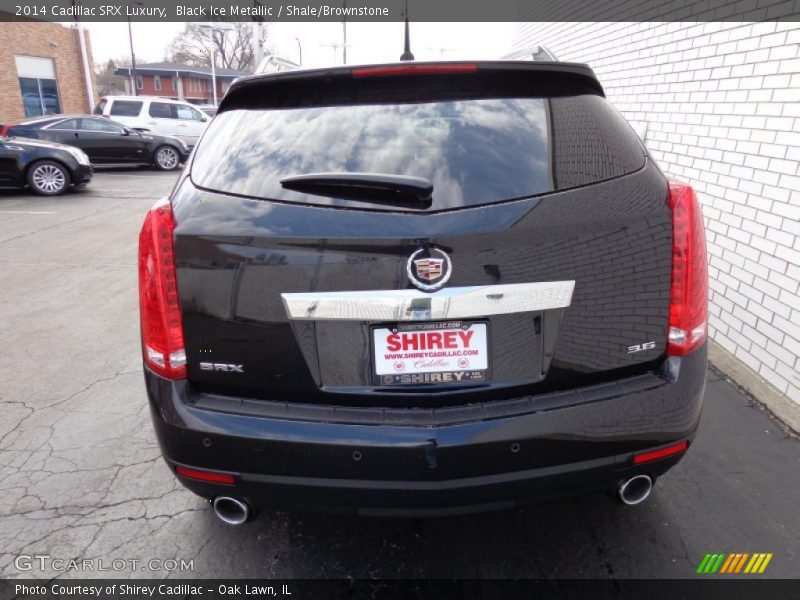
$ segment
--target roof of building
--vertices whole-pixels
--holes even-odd
[[[175,74],[176,72],[182,74],[187,74],[204,77],[211,77],[212,72],[210,67],[184,65],[171,62],[159,62],[153,63],[136,64],[136,69],[138,74],[155,74],[166,73]],[[249,73],[232,69],[222,68],[216,68],[216,78],[234,78],[246,75]],[[117,68],[115,73],[119,75],[130,75],[131,66],[121,66]]]

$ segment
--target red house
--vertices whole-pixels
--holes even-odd
[[[157,96],[190,102],[196,104],[209,104],[213,102],[212,73],[210,67],[200,67],[180,65],[175,63],[162,62],[156,63],[136,64],[136,92],[140,95]],[[248,73],[230,69],[216,68],[217,99],[222,97],[233,80]],[[127,76],[126,94],[134,95],[132,68],[128,66],[118,67],[115,74]]]

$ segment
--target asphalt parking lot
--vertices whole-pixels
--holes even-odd
[[[509,512],[433,520],[391,520],[271,513],[244,527],[230,528],[218,522],[204,502],[179,486],[162,461],[150,425],[140,365],[136,281],[136,243],[145,210],[172,187],[176,174],[135,170],[99,172],[87,189],[54,199],[0,191],[0,492],[0,575],[46,577],[63,574],[52,568],[19,570],[18,555],[48,555],[54,558],[194,559],[194,571],[156,571],[128,568],[120,572],[70,572],[66,576],[201,577],[409,577],[566,577],[603,578],[692,577],[706,552],[773,552],[766,576],[800,577],[800,485],[800,441],[714,372],[709,374],[705,408],[699,436],[685,460],[658,482],[650,501],[625,509],[599,495]]]

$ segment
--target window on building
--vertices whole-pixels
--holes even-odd
[[[16,64],[25,116],[35,116],[51,114],[59,114],[61,111],[53,61],[50,59],[26,56],[15,56]]]
[[[154,89],[157,90],[161,90],[161,79],[159,75],[154,75]]]
[[[178,92],[178,81],[177,77],[172,77],[171,79],[172,91]]]
[[[140,101],[114,100],[111,107],[110,112],[110,116],[139,116],[143,103]]]
[[[139,90],[143,89],[143,79],[141,75],[137,75],[136,80],[136,86]]]
[[[207,80],[207,88],[206,88],[208,92],[213,92],[213,89],[212,80]]]

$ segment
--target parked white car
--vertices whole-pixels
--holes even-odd
[[[148,96],[102,96],[92,112],[97,115],[103,115],[134,129],[151,131],[156,134],[178,137],[191,148],[195,145],[210,120],[209,116],[188,103],[164,98]]]

